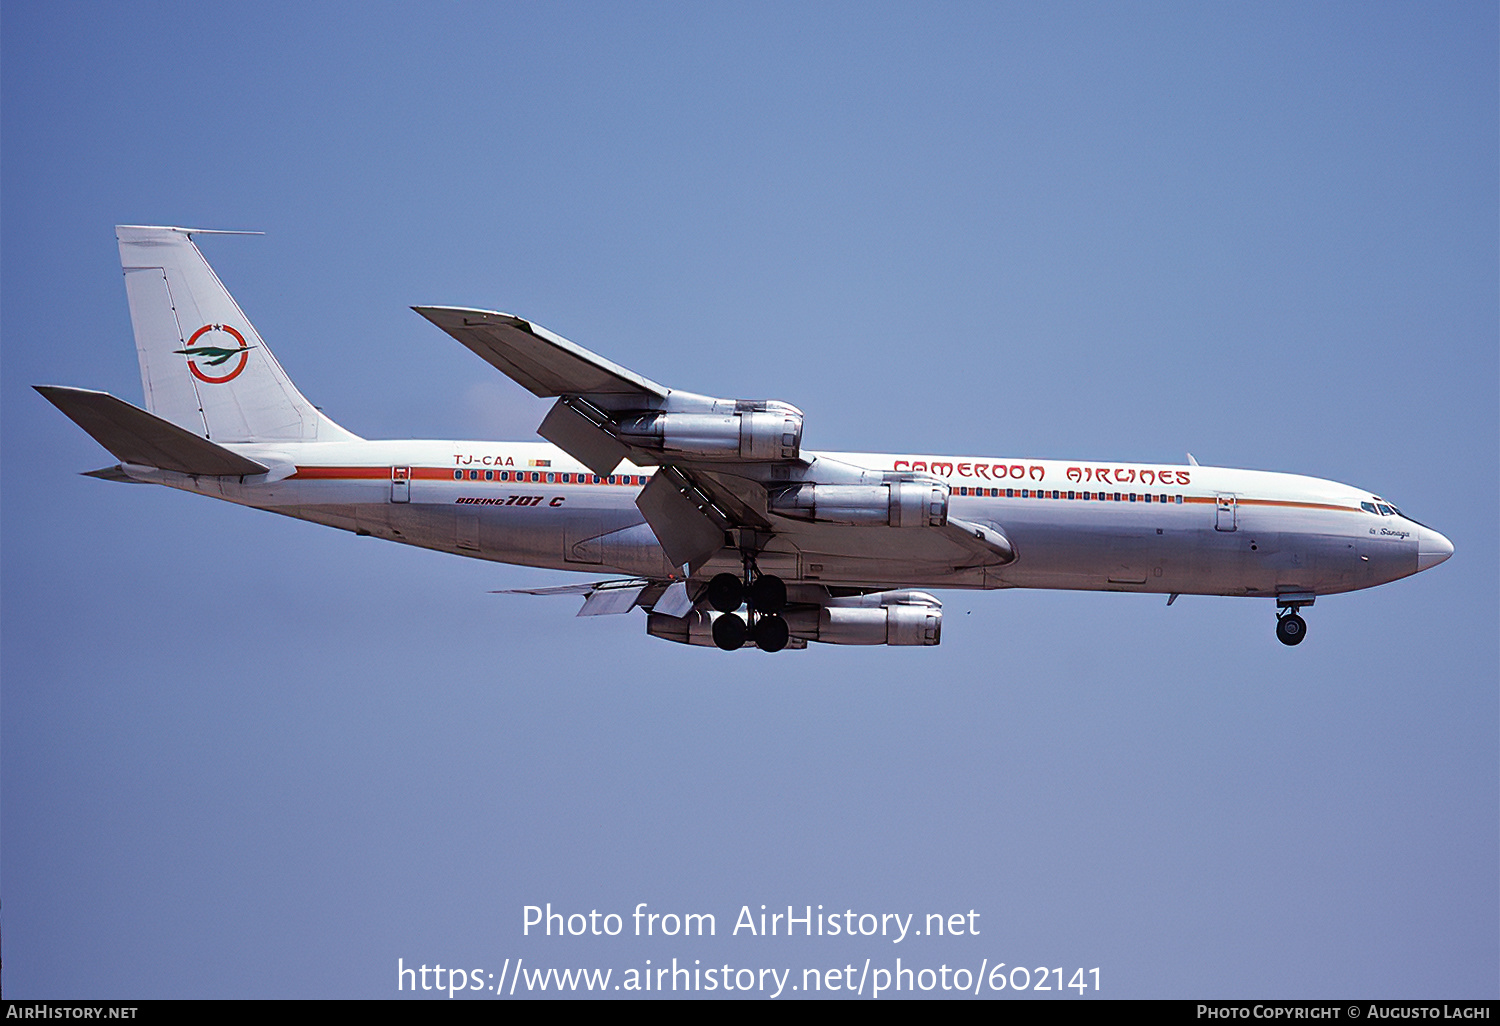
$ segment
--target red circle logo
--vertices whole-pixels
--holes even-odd
[[[193,375],[203,382],[215,384],[226,383],[239,375],[247,366],[249,346],[241,333],[231,326],[207,324],[195,331],[188,341],[187,347],[180,352],[189,357],[189,367]],[[200,359],[207,367],[217,367],[232,360],[237,361],[227,373],[217,376],[205,372],[199,365]],[[215,345],[216,338],[200,345],[200,338],[211,332],[222,332],[229,336],[225,345]],[[232,340],[233,345],[226,344]]]

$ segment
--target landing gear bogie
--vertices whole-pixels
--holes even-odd
[[[777,576],[760,574],[755,566],[753,555],[746,553],[744,576],[740,577],[730,573],[720,573],[711,579],[703,596],[708,605],[721,614],[713,621],[712,634],[716,646],[727,651],[738,650],[750,639],[763,651],[776,652],[786,648],[790,641],[789,627],[780,614],[787,606],[787,589],[784,581]],[[744,615],[739,612],[742,605],[746,607]]]

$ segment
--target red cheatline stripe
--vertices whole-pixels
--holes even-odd
[[[592,475],[562,471],[479,468],[450,468],[411,467],[409,479],[494,484],[565,484],[570,485],[593,484]],[[296,479],[341,480],[392,480],[392,466],[370,467],[324,467],[299,467],[291,477]],[[628,477],[632,487],[644,484],[646,475],[613,475],[616,486],[625,484]],[[565,483],[560,479],[564,473],[569,473],[573,480]],[[610,483],[608,477],[601,477],[598,483],[602,486]],[[479,474],[479,478],[469,479],[470,469]],[[509,475],[509,480],[503,481],[499,477],[502,472]],[[462,479],[453,477],[456,470],[464,475]],[[487,480],[483,475],[488,472],[495,476]],[[534,473],[540,480],[530,480]],[[552,481],[545,480],[550,473]]]
[[[456,483],[517,484],[564,484],[560,481],[545,482],[546,471],[504,469],[513,479],[502,482],[499,477],[501,470],[494,470],[495,477],[490,481],[483,478],[484,470],[479,470],[480,478],[471,480],[467,477],[469,468],[442,468],[412,467],[411,478],[418,480],[452,481]],[[391,480],[391,466],[375,467],[298,467],[291,479],[316,480]],[[1265,506],[1352,512],[1356,507],[1337,504],[1284,500],[1237,498],[1236,504],[1246,506]],[[1183,502],[1197,504],[1217,504],[1217,497],[1184,495]],[[569,485],[592,484],[592,475],[572,473],[574,480]],[[627,477],[643,480],[645,475],[616,475],[617,481]],[[532,482],[529,478],[533,471],[544,477],[542,481]],[[462,482],[453,477],[454,469],[464,471]],[[1034,493],[1049,492],[1053,489],[1027,489]],[[1113,493],[1104,493],[1107,501],[1113,501]],[[608,479],[601,476],[600,485],[607,485]],[[564,472],[552,471],[555,478]],[[1041,498],[1041,494],[1034,494],[1032,498]],[[971,488],[970,493],[981,489]]]
[[[1255,505],[1274,506],[1341,511],[1354,511],[1355,507],[1333,504],[1279,500],[1243,499],[1239,499],[1237,504],[1246,505]]]
[[[1332,511],[1356,511],[1356,507],[1334,504],[1281,500],[1237,498],[1236,505],[1250,505],[1329,510]],[[1213,496],[1186,496],[1183,502],[1188,503],[1217,504],[1218,498]]]
[[[391,469],[388,465],[381,467],[299,467],[291,477],[305,479],[391,479]]]

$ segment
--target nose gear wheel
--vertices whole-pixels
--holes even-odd
[[[1278,618],[1276,626],[1276,636],[1284,645],[1293,646],[1301,643],[1306,635],[1306,624],[1304,619],[1294,612],[1290,612]]]

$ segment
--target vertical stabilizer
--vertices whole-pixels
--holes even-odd
[[[117,226],[117,235],[148,411],[215,442],[330,441],[356,438],[322,414],[299,392],[191,240],[195,230],[171,227]]]

